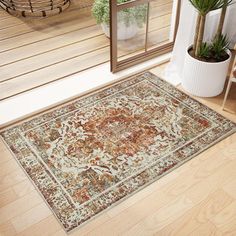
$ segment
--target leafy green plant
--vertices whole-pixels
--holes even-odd
[[[145,22],[146,20],[147,11],[147,7],[144,3],[143,5],[141,5],[126,9],[123,10],[118,13],[118,22],[124,22],[127,27],[135,23],[136,24],[141,28]],[[108,25],[109,23],[110,18],[109,9],[109,0],[95,0],[95,1],[92,8],[92,13],[96,20],[98,24],[104,23]],[[129,1],[127,0],[118,0],[117,3],[123,3]]]
[[[228,40],[227,36],[220,34],[221,35],[216,35],[216,36],[212,42],[211,47],[211,52],[212,56],[215,60],[219,61],[225,57],[226,55],[227,57],[226,51],[228,48],[230,44],[229,40]]]
[[[109,24],[109,0],[95,0],[92,9],[92,13],[96,20],[98,24],[105,23],[105,24]]]
[[[222,36],[222,31],[224,24],[226,12],[228,6],[234,3],[234,0],[188,0],[195,8],[198,12],[198,15],[196,24],[194,40],[191,55],[201,60],[217,61],[224,60],[227,55],[226,51],[229,46],[229,42],[226,36]],[[217,31],[216,35],[211,43],[211,44],[203,42],[205,27],[206,18],[209,12],[213,11],[221,8],[221,13]]]
[[[190,2],[195,8],[198,12],[197,22],[195,31],[194,44],[193,43],[194,56],[200,56],[198,55],[197,55],[201,46],[203,42],[203,39],[205,27],[206,17],[209,12],[222,8],[224,5],[224,1],[226,0],[189,0]]]
[[[211,45],[205,42],[201,44],[198,52],[198,57],[202,58],[206,60],[210,58],[211,54]]]

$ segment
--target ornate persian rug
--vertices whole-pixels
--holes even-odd
[[[1,135],[20,164],[41,194],[65,229],[68,232],[87,221],[108,208],[146,186],[224,138],[236,131],[236,125],[229,120],[191,98],[166,82],[148,72],[124,79],[97,90],[61,106],[29,119],[5,130],[1,131]]]

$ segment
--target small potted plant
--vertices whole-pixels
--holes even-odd
[[[120,40],[124,40],[132,38],[137,34],[138,30],[138,28],[142,28],[146,20],[147,9],[146,5],[139,5],[141,6],[137,6],[120,11],[117,16],[118,25],[117,30],[117,39]],[[96,20],[99,25],[100,23],[103,30],[103,31],[107,37],[110,37],[110,30],[109,25],[110,19],[109,10],[109,0],[95,0],[92,9],[92,13]],[[129,1],[127,0],[118,0],[117,3],[123,3]]]
[[[234,0],[189,0],[198,12],[197,22],[196,27],[194,41],[193,45],[187,49],[184,67],[183,72],[183,78],[182,85],[185,90],[190,93],[196,96],[205,97],[211,97],[219,95],[223,90],[226,78],[231,57],[231,53],[229,49],[229,41],[227,38],[227,36],[222,34],[222,30],[224,23],[225,16],[227,8],[232,2]],[[217,32],[213,39],[209,42],[203,42],[204,35],[205,25],[207,14],[212,11],[218,9],[222,9]]]

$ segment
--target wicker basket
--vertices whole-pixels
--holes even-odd
[[[58,14],[60,13],[69,6],[70,2],[70,0],[0,0],[0,6],[2,7],[8,12],[13,15],[18,16],[20,15],[24,17],[29,16],[45,17],[46,16]]]

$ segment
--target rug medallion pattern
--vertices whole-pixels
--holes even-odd
[[[182,164],[194,156],[235,131],[235,124],[203,105],[192,99],[169,84],[148,72],[141,75],[132,77],[102,89],[92,94],[80,98],[61,107],[56,108],[46,113],[35,117],[1,133],[1,135],[14,154],[20,164],[41,193],[56,216],[68,232],[80,225],[102,211],[154,181],[169,171]]]

